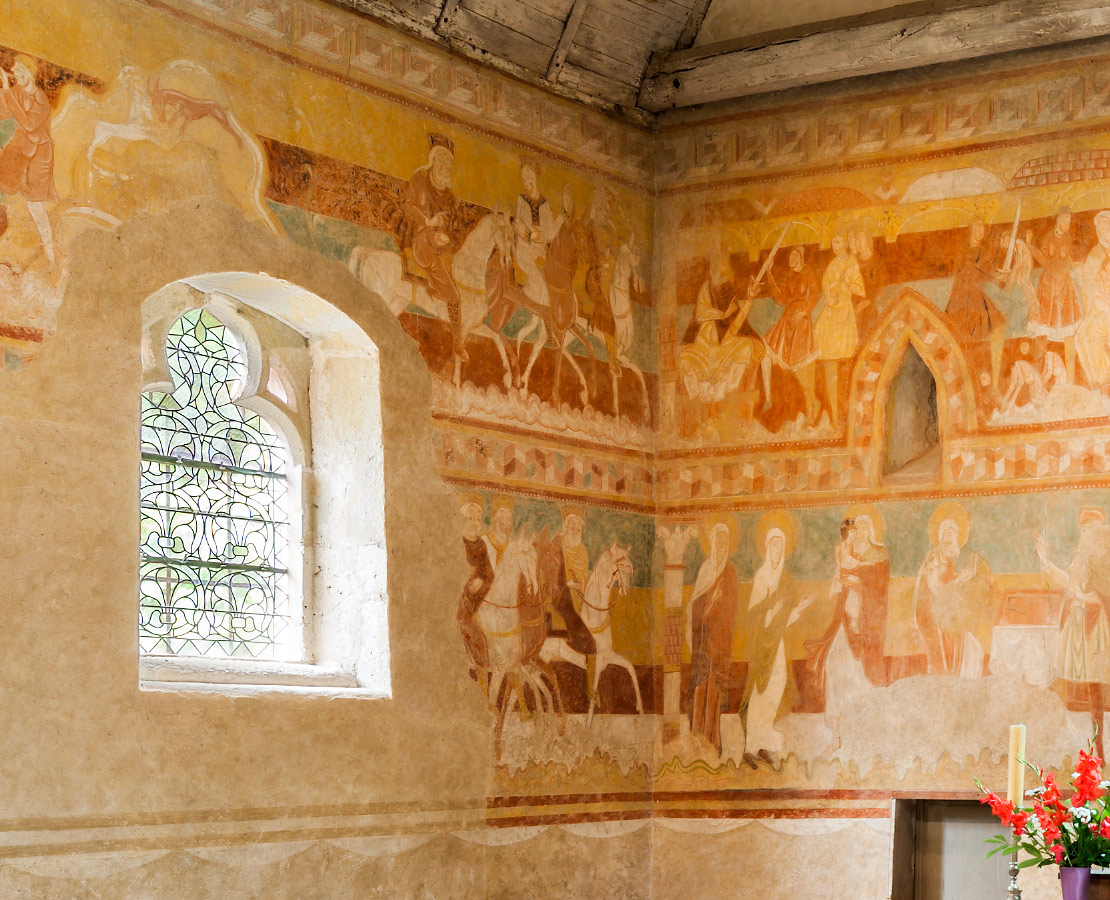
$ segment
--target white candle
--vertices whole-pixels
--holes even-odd
[[[1010,725],[1008,782],[1007,799],[1017,807],[1023,806],[1024,782],[1024,765],[1026,734],[1026,725]]]

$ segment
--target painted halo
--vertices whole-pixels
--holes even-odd
[[[1098,213],[1094,218],[1094,223],[1097,239],[1104,249],[1110,250],[1110,212],[1104,210]]]
[[[484,499],[477,493],[470,492],[459,495],[459,508],[464,514],[468,507],[475,506],[478,508],[480,514],[484,512],[485,506]]]
[[[712,555],[712,548],[710,544],[712,534],[718,525],[723,524],[727,527],[729,535],[729,554],[730,558],[736,551],[739,544],[739,528],[735,519],[731,514],[724,512],[714,512],[707,516],[699,529],[699,542],[704,553],[707,557]]]
[[[774,528],[781,530],[785,538],[785,556],[790,556],[795,546],[796,536],[796,524],[792,516],[785,511],[777,510],[765,514],[759,521],[756,532],[756,543],[760,554],[765,553],[767,534]]]
[[[929,533],[931,544],[935,547],[938,543],[939,529],[944,522],[950,520],[956,524],[958,532],[958,543],[961,548],[966,544],[970,529],[970,520],[967,512],[961,504],[954,502],[946,502],[939,505],[933,513],[929,521]]]
[[[885,523],[882,514],[874,505],[864,505],[851,506],[845,514],[845,518],[857,519],[861,517],[868,517],[872,527],[872,539],[877,545],[882,543],[885,530]]]

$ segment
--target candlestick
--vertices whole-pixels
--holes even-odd
[[[1016,807],[1021,807],[1024,802],[1024,765],[1026,734],[1026,725],[1020,724],[1010,726],[1009,759],[1007,798]]]
[[[1007,894],[1007,900],[1021,900],[1021,891],[1018,885],[1017,876],[1018,878],[1018,858],[1016,850],[1012,856],[1008,871],[1010,878]]]

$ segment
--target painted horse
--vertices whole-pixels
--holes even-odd
[[[538,563],[537,537],[531,533],[524,533],[511,540],[497,566],[490,590],[477,609],[474,619],[486,638],[489,673],[487,699],[496,708],[497,716],[494,732],[494,755],[500,757],[504,723],[515,696],[524,715],[526,710],[525,687],[531,692],[537,712],[558,713],[559,704],[545,680],[546,664],[537,661],[546,630]]]
[[[451,276],[459,291],[462,343],[475,334],[490,339],[498,350],[505,372],[503,380],[507,389],[513,382],[513,369],[501,331],[513,311],[513,303],[503,298],[496,283],[490,282],[497,271],[511,270],[514,236],[508,215],[497,210],[481,218],[466,236],[451,260]],[[422,283],[405,277],[402,256],[394,251],[356,246],[348,258],[347,267],[364,285],[384,299],[394,315],[400,315],[410,304],[425,309],[444,321],[449,319],[445,304],[430,297]],[[455,357],[453,379],[455,386],[460,386],[462,359]]]
[[[602,672],[611,665],[626,670],[630,678],[635,695],[637,714],[643,714],[643,704],[635,669],[631,662],[614,650],[610,616],[614,597],[626,597],[629,591],[634,571],[628,548],[623,547],[614,542],[599,558],[585,588],[580,615],[582,620],[594,638],[596,654],[593,684],[589,686],[590,701],[587,718],[587,725],[591,724],[597,702],[597,692]],[[545,662],[564,661],[587,670],[587,656],[571,647],[565,638],[559,637],[546,637],[539,655]]]

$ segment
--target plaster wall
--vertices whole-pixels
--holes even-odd
[[[1102,221],[1109,109],[1099,47],[962,79],[959,71],[883,81],[832,104],[805,98],[641,132],[537,93],[314,0],[110,0],[97,6],[9,0],[0,27],[0,68],[28,65],[53,151],[52,198],[22,175],[7,186],[0,250],[0,427],[3,433],[3,715],[12,749],[0,766],[7,807],[0,874],[12,896],[408,896],[428,898],[762,896],[833,893],[882,898],[890,892],[891,802],[900,796],[969,797],[975,775],[1001,785],[1006,724],[1030,724],[1029,757],[1064,771],[1099,717],[1105,631],[1098,604],[1076,617],[1057,574],[1110,552],[1096,519],[1109,508]],[[136,657],[138,399],[143,383],[143,301],[174,281],[227,272],[266,274],[330,302],[368,335],[379,356],[391,697],[380,699],[293,691],[141,690]],[[906,346],[919,353],[937,382],[939,465],[897,484],[883,476],[890,388]],[[485,655],[501,629],[480,618],[492,589],[540,613],[540,639],[508,667]],[[368,394],[319,397],[336,429],[373,425],[373,385]],[[538,553],[536,582],[497,568],[509,546]],[[454,169],[431,193],[426,168],[449,147]],[[329,547],[356,580],[364,542]],[[26,128],[9,117],[0,126],[6,147]],[[352,538],[371,522],[352,504]]]

